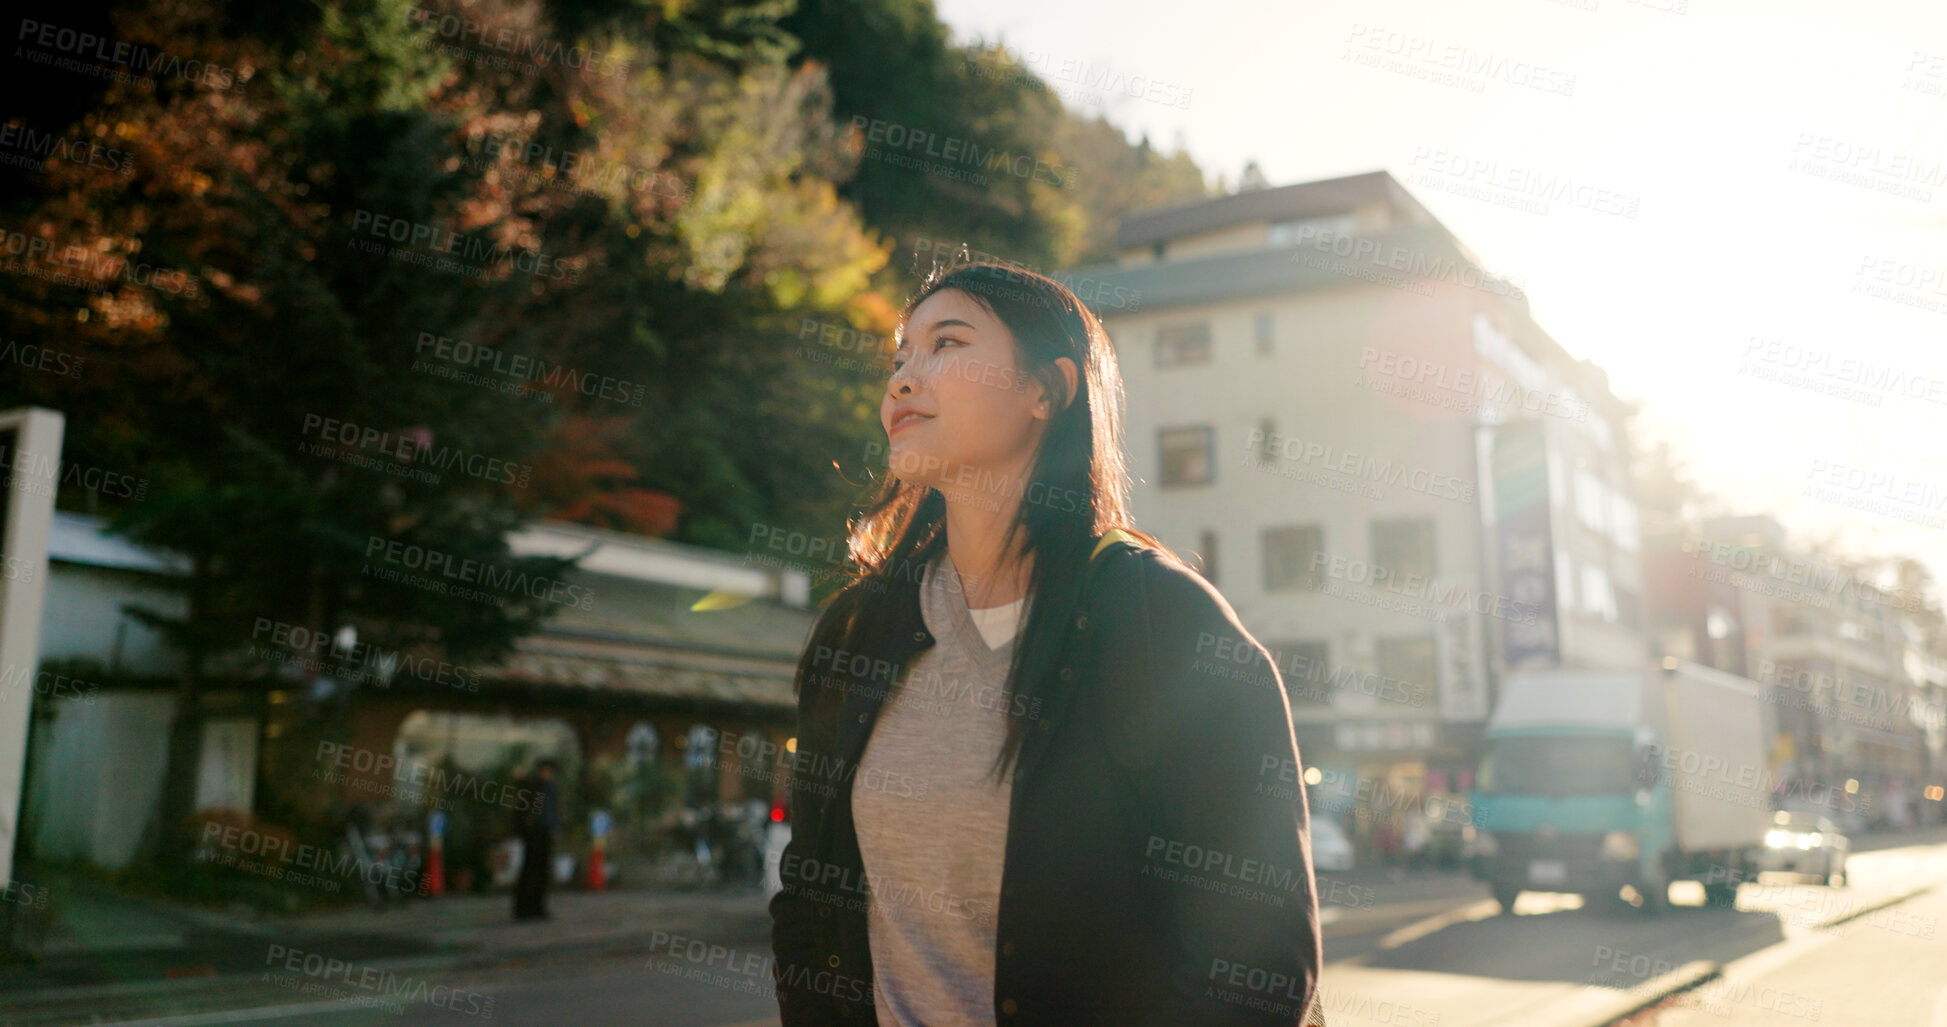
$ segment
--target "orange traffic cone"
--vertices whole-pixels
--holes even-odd
[[[431,896],[439,896],[444,894],[443,854],[443,838],[435,833],[430,840],[426,878],[426,893]]]
[[[588,886],[590,890],[597,891],[605,890],[606,884],[605,858],[606,837],[597,835],[592,841],[588,870]]]

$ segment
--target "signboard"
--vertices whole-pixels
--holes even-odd
[[[1545,433],[1541,423],[1521,420],[1496,427],[1493,446],[1493,476],[1501,591],[1515,611],[1503,621],[1503,652],[1508,668],[1560,665],[1560,644]]]
[[[1343,722],[1334,726],[1334,740],[1338,749],[1342,751],[1366,750],[1371,751],[1399,750],[1404,751],[1424,751],[1435,747],[1437,736],[1436,725],[1430,721]]]
[[[40,634],[48,565],[48,546],[58,471],[44,482],[27,468],[58,467],[65,424],[61,413],[28,407],[0,414],[0,447],[4,447],[7,487],[0,499],[0,585],[0,682],[25,690],[25,701],[0,703],[0,888],[10,882],[24,779],[26,746],[34,683],[39,667]]]

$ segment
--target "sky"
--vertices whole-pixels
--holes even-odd
[[[1570,352],[1605,367],[1618,396],[1643,403],[1636,443],[1668,439],[1702,485],[1738,511],[1774,513],[1799,541],[1827,540],[1853,555],[1918,555],[1947,580],[1947,3],[1846,4],[1712,0],[1470,0],[1466,3],[1206,0],[1192,7],[1152,0],[937,0],[957,41],[999,43],[1058,90],[1072,110],[1096,114],[1168,151],[1180,141],[1213,179],[1256,160],[1272,186],[1387,169],[1493,270],[1522,282],[1537,321]]]

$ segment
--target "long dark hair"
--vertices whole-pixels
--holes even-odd
[[[1004,552],[1032,558],[1026,621],[1009,667],[1003,709],[1010,711],[1006,736],[992,771],[997,781],[1014,762],[1026,738],[1028,724],[1019,709],[1039,709],[1062,683],[1053,674],[1023,682],[1023,670],[1038,654],[1058,644],[1078,599],[1096,537],[1119,528],[1142,544],[1175,558],[1158,539],[1135,529],[1129,506],[1130,479],[1122,454],[1122,383],[1114,350],[1098,318],[1066,286],[1036,272],[991,262],[963,262],[933,268],[900,314],[901,335],[919,304],[942,289],[959,289],[1005,324],[1016,340],[1016,365],[1023,380],[1042,384],[1053,411],[1002,544]],[[814,652],[874,652],[874,626],[888,624],[890,604],[917,602],[916,569],[925,567],[945,549],[945,498],[933,487],[907,482],[887,473],[849,521],[848,552],[855,567],[814,628],[798,670],[799,689],[814,675]],[[1056,361],[1066,356],[1080,371],[1075,397],[1068,401],[1066,379]]]

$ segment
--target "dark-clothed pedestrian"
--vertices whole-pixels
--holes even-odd
[[[520,839],[522,843],[522,860],[514,891],[514,916],[517,922],[549,918],[546,906],[546,893],[552,870],[553,835],[560,825],[559,789],[555,781],[558,765],[553,759],[541,760],[523,785],[530,793],[528,806],[519,813]]]

